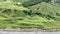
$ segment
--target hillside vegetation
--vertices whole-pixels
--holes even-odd
[[[31,27],[35,28],[39,28],[41,29],[48,28],[60,28],[60,6],[59,1],[51,2],[53,0],[24,0],[26,1],[22,0],[8,0],[10,1],[6,0],[0,0],[0,28],[3,29],[8,28],[6,27],[19,28],[33,28]]]

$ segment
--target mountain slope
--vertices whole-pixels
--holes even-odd
[[[18,1],[17,2],[0,2],[0,28],[4,28],[4,29],[8,27],[12,27],[12,28],[32,28],[33,27],[33,28],[40,28],[40,29],[44,29],[44,28],[60,28],[60,5],[58,5],[57,3],[46,3],[46,2],[41,2],[41,3],[38,3],[34,5],[31,5],[32,6],[24,7],[22,4],[23,4],[23,2],[26,2],[23,0],[23,2],[18,2]],[[20,3],[22,3],[20,4]],[[20,1],[20,0],[19,0]],[[36,2],[36,1],[35,2]],[[29,3],[28,4],[29,4]]]

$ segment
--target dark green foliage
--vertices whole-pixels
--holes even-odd
[[[29,13],[25,10],[23,10],[23,14],[24,12],[27,16],[28,14]]]
[[[40,13],[34,13],[37,15],[42,16],[42,14]]]
[[[56,0],[55,2],[59,4],[60,4],[60,0]]]
[[[7,13],[11,11],[11,9],[7,9],[3,10],[2,14],[3,13],[7,12]]]
[[[56,13],[57,16],[60,16],[60,13]]]
[[[37,4],[43,1],[41,0],[30,0],[28,1],[23,3],[22,5],[25,7],[32,6]]]
[[[51,2],[51,0],[30,0],[28,1],[23,3],[22,5],[25,7],[27,7],[35,5],[42,2]]]
[[[44,2],[48,2],[47,3],[52,1],[50,0],[44,0]]]
[[[32,10],[28,11],[24,10],[23,13],[27,15],[31,15],[30,16],[32,15]]]
[[[48,20],[53,19],[54,19],[56,18],[50,15],[47,15],[46,17]]]
[[[18,2],[22,3],[27,1],[29,0],[13,0],[13,2]]]

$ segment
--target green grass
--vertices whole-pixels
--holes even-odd
[[[18,7],[20,6],[17,6],[15,2],[0,2],[0,8],[12,9],[12,10],[16,9],[17,10],[28,10],[28,8],[24,8],[23,6]],[[4,4],[4,5],[3,6],[3,4]]]
[[[60,23],[56,21],[52,20],[48,20],[45,18],[34,16],[36,17],[30,17],[26,18],[28,17],[22,18],[24,20],[17,20],[13,19],[13,20],[6,18],[1,18],[0,21],[0,26],[1,28],[6,27],[11,27],[14,28],[12,27],[19,28],[33,28],[31,27],[36,28],[57,28],[58,25],[58,29],[60,27]],[[7,20],[6,21],[6,19],[7,19]]]
[[[18,5],[16,5],[16,2],[0,2],[0,27],[1,29],[5,29],[6,27],[12,27],[12,28],[32,28],[33,27],[33,28],[40,28],[40,29],[43,29],[43,28],[60,28],[60,10],[59,10],[60,8],[59,8],[60,6],[58,4],[56,5],[56,4],[49,4],[49,3],[45,3],[45,2],[43,2],[33,6],[31,6],[26,8],[26,7],[23,7],[21,4],[19,6]],[[46,18],[47,15],[51,16],[54,15],[52,13],[54,13],[55,10],[58,14],[55,16],[55,19],[51,18],[48,19]],[[37,15],[36,13],[41,13],[40,15]],[[32,15],[30,15],[30,12],[32,11],[32,13],[31,13]],[[45,16],[41,16],[41,14],[44,15],[45,14]],[[26,13],[22,12],[25,11]],[[39,8],[39,10],[37,8]],[[30,10],[32,10],[30,11]],[[59,7],[58,6],[59,6]],[[58,11],[58,12],[57,11]],[[50,19],[50,20],[49,20]]]

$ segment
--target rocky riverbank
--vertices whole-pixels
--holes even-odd
[[[15,30],[19,31],[30,32],[34,31],[38,31],[42,32],[40,31],[45,32],[51,32],[60,31],[60,28],[49,28],[51,29],[44,28],[46,29],[42,28],[44,29],[32,28],[21,28],[23,29],[19,28],[14,28],[8,27],[5,29],[0,29],[1,30],[6,30],[4,31],[9,30]]]

